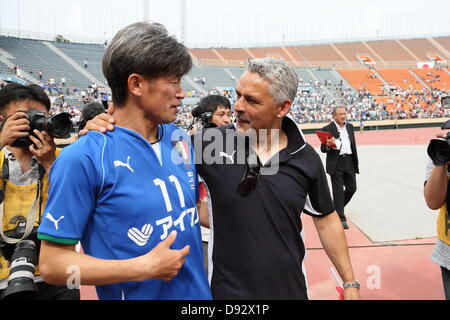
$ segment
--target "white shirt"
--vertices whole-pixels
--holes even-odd
[[[157,156],[161,166],[164,164],[162,164],[161,149],[160,142],[155,143],[151,144],[150,144]]]
[[[342,127],[334,121],[333,121],[335,124],[340,135],[340,139],[336,139],[336,150],[340,150],[340,155],[347,154],[352,154],[351,148],[351,144],[348,133],[346,129],[346,124]]]

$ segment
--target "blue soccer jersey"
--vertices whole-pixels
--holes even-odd
[[[97,286],[99,299],[212,299],[204,267],[199,217],[196,208],[196,202],[198,195],[198,185],[190,139],[179,129],[173,125],[160,125],[160,140],[161,162],[151,145],[137,132],[121,127],[105,134],[91,132],[63,150],[51,169],[49,199],[45,208],[43,219],[38,231],[40,239],[74,245],[80,239],[85,254],[102,259],[128,259],[146,254],[169,235],[172,230],[177,230],[177,237],[171,248],[180,250],[188,244],[191,250],[178,274],[171,282],[153,280]]]

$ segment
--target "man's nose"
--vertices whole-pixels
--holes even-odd
[[[241,113],[245,111],[245,110],[242,103],[241,102],[241,98],[238,98],[235,103],[234,108],[235,111],[237,112],[241,112]]]
[[[177,91],[176,96],[177,98],[181,100],[185,98],[186,94],[185,92],[181,87],[180,90]]]

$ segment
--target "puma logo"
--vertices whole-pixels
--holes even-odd
[[[227,158],[233,163],[234,163],[234,159],[233,158],[236,151],[235,151],[230,155],[227,154],[221,151],[219,154],[219,156],[222,156]]]
[[[130,171],[134,173],[134,171],[131,167],[129,163],[130,157],[129,155],[127,158],[127,163],[122,163],[124,162],[117,160],[113,162],[115,163],[113,163],[115,167],[119,167],[120,166],[128,168]]]
[[[52,217],[51,213],[47,213],[46,216],[46,218],[50,220],[50,221],[54,223],[55,227],[56,230],[60,229],[59,228],[58,224],[60,220],[64,218],[64,216],[61,216],[59,219],[55,220],[53,216]]]

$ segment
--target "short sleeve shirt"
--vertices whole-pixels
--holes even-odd
[[[266,166],[278,167],[273,175],[259,175],[255,190],[246,196],[242,196],[237,189],[246,172],[246,154],[249,150],[246,146],[243,151],[238,147],[240,139],[233,126],[208,129],[197,134],[194,139],[198,172],[206,183],[211,195],[212,215],[210,222],[213,250],[210,251],[212,262],[209,269],[209,275],[214,299],[307,299],[306,282],[303,267],[305,252],[300,215],[304,212],[315,217],[322,217],[333,212],[334,207],[329,190],[325,172],[320,158],[313,148],[305,142],[303,135],[295,123],[290,118],[283,118],[283,129],[288,137],[288,147],[280,151],[278,161],[272,158]],[[209,161],[208,157],[210,152],[215,161]]]
[[[171,248],[182,249],[185,245],[190,245],[190,252],[178,275],[170,282],[154,280],[97,286],[97,292],[100,299],[210,299],[211,297],[203,262],[199,219],[196,207],[198,192],[197,174],[193,162],[193,154],[189,138],[173,125],[160,125],[160,134],[161,164],[151,145],[137,132],[121,127],[105,134],[91,132],[63,150],[51,169],[49,199],[46,206],[43,219],[38,231],[41,239],[62,243],[73,244],[80,240],[85,254],[101,259],[128,259],[147,254],[173,230],[177,230],[177,237]]]

